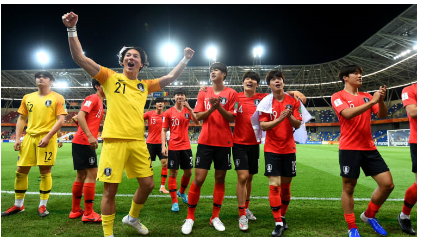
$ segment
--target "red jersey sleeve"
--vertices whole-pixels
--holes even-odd
[[[206,111],[204,104],[204,93],[205,92],[201,91],[198,93],[196,105],[194,109],[194,113],[202,112]]]
[[[298,120],[302,121],[301,106],[300,102],[295,100],[295,103],[293,109],[293,114],[294,118],[296,118]]]
[[[409,86],[403,89],[401,98],[402,96],[403,107],[414,104],[417,105],[417,97],[416,92],[412,90],[413,85],[411,86]]]
[[[228,101],[228,111],[234,115],[235,116],[237,116],[238,100],[237,94],[234,90],[230,95],[230,97]]]
[[[170,116],[170,109],[168,109],[163,115],[162,129],[163,128],[167,128],[167,129],[169,128]]]
[[[85,99],[82,105],[81,110],[82,111],[87,112],[85,113],[90,113],[93,108],[98,104],[98,98],[93,98],[92,95],[91,95],[86,98]]]
[[[341,111],[343,111],[345,109],[349,108],[349,107],[346,100],[340,95],[342,94],[336,93],[332,95],[331,100],[332,107],[333,107],[338,116],[341,116]]]
[[[144,121],[148,120],[149,114],[149,112],[147,112],[143,114]]]

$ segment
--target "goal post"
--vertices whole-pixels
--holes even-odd
[[[397,130],[387,130],[387,138],[388,146],[410,146],[409,143],[410,129],[399,129]]]

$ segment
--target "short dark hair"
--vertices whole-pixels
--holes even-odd
[[[163,102],[164,103],[165,102],[164,99],[165,98],[159,97],[154,100],[154,105],[159,102]]]
[[[51,80],[49,81],[53,81],[54,83],[55,79],[55,78],[50,72],[46,71],[40,71],[35,73],[35,78],[40,78],[41,76],[46,77],[47,77]]]
[[[119,65],[122,66],[123,66],[123,60],[125,55],[129,50],[133,49],[139,52],[141,59],[142,64],[143,66],[138,70],[140,70],[144,67],[148,67],[149,65],[149,63],[147,59],[147,55],[145,51],[142,48],[138,47],[131,46],[129,47],[124,46],[119,52],[117,56],[118,56],[119,61]]]
[[[343,78],[344,76],[348,77],[350,73],[352,73],[358,71],[359,71],[362,75],[363,71],[362,67],[361,67],[357,65],[346,65],[348,66],[343,66],[340,70],[338,75],[340,80],[344,83],[344,79]]]
[[[244,73],[242,81],[244,82],[246,78],[249,78],[253,80],[257,81],[258,85],[260,81],[260,77],[259,74],[253,71],[248,71]]]
[[[271,79],[277,78],[281,78],[283,79],[283,83],[285,83],[285,78],[284,74],[281,71],[275,70],[268,72],[266,76],[266,80],[268,87],[270,84]]]
[[[95,86],[98,86],[96,85],[101,86],[101,85],[96,79],[92,79],[92,86],[95,92],[97,91],[97,90]]]
[[[186,96],[186,90],[183,88],[179,88],[174,91],[174,96],[178,94],[182,94]]]
[[[213,63],[210,67],[210,71],[214,69],[220,70],[221,72],[226,73],[226,77],[225,75],[224,80],[227,76],[228,70],[227,71],[227,67],[224,63],[218,62]]]

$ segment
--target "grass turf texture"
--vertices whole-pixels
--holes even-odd
[[[328,236],[337,237],[346,237],[348,228],[344,218],[340,200],[342,187],[338,161],[338,146],[320,145],[297,145],[297,177],[293,178],[291,190],[292,199],[286,217],[289,229],[282,235],[288,237]],[[254,177],[250,208],[257,217],[257,221],[249,221],[249,232],[241,232],[238,227],[238,214],[236,192],[237,175],[234,170],[227,171],[226,180],[226,193],[219,219],[226,225],[226,232],[218,232],[208,225],[212,210],[212,198],[200,198],[196,212],[196,217],[192,233],[187,236],[222,237],[270,237],[275,224],[268,202],[268,179],[263,175],[264,167],[263,146],[261,146],[260,167],[259,173]],[[47,208],[51,215],[45,218],[39,218],[37,211],[40,195],[27,194],[25,198],[25,211],[19,214],[1,218],[1,237],[38,237],[103,236],[101,224],[83,224],[80,219],[68,219],[72,200],[71,195],[50,195]],[[140,214],[140,221],[149,228],[149,237],[184,236],[180,230],[187,213],[187,206],[179,197],[180,213],[171,212],[171,199],[169,195],[159,193],[161,174],[160,161],[153,162],[155,187]],[[416,179],[411,171],[410,148],[377,147],[387,163],[393,176],[395,188],[388,199],[403,199],[406,190]],[[14,191],[14,183],[17,157],[18,153],[14,151],[12,143],[1,143],[1,150],[1,201],[1,210],[4,211],[14,203],[14,195],[2,191]],[[53,184],[52,193],[70,193],[76,174],[72,167],[71,144],[65,144],[58,153],[55,165],[52,170]],[[361,198],[369,199],[376,186],[375,181],[362,173],[355,190],[355,213],[357,225],[362,236],[369,237],[377,235],[368,224],[364,224],[359,217],[366,208],[369,200],[357,200]],[[378,212],[377,217],[390,236],[402,237],[409,236],[401,231],[396,219],[402,208],[402,201],[387,201]],[[116,216],[114,224],[114,235],[119,237],[128,236],[140,236],[130,227],[122,225],[121,220],[128,213],[132,199],[130,196],[116,196]],[[117,194],[133,195],[138,185],[135,179],[128,180],[124,175]],[[214,187],[214,172],[212,167],[201,190],[201,196],[212,196]],[[29,174],[29,185],[28,192],[39,192],[39,171],[36,166]],[[412,226],[416,229],[417,222],[416,205],[411,214]],[[101,196],[95,196],[94,210],[99,213]],[[101,195],[103,183],[97,182],[96,193]],[[311,197],[316,198],[336,198],[337,200],[321,200],[302,199]],[[197,144],[193,144],[192,150],[195,157]],[[183,171],[178,171],[178,186]],[[96,151],[99,157],[100,149]]]

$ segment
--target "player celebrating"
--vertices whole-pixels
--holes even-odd
[[[92,78],[92,86],[96,93],[86,97],[78,114],[76,124],[78,125],[78,129],[72,141],[72,153],[74,166],[74,170],[77,170],[77,175],[72,188],[72,209],[69,215],[69,218],[74,219],[82,216],[82,222],[101,222],[101,216],[97,213],[93,211],[93,205],[95,194],[95,184],[97,176],[97,155],[95,150],[98,148],[98,143],[97,139],[99,129],[103,114],[103,109],[104,93],[102,87],[98,81]],[[80,208],[82,192],[84,196],[85,206],[85,211]]]
[[[341,199],[344,212],[344,216],[349,228],[349,237],[360,237],[360,235],[355,222],[353,193],[362,168],[366,176],[370,176],[377,182],[378,186],[373,193],[370,202],[366,211],[361,214],[361,220],[370,224],[374,231],[383,236],[388,234],[380,225],[375,217],[376,214],[390,194],[394,187],[391,174],[387,165],[375,147],[371,132],[371,112],[374,112],[379,117],[384,119],[387,115],[387,108],[384,102],[386,91],[386,86],[382,87],[372,96],[368,93],[359,92],[358,89],[362,84],[362,68],[356,65],[351,65],[340,68],[339,77],[345,84],[345,89],[332,95],[331,102],[333,107],[339,119],[341,132],[340,136],[339,153],[339,162],[343,185],[343,189]]]
[[[406,190],[402,211],[398,217],[398,221],[403,232],[405,232],[411,235],[415,235],[415,232],[411,226],[410,215],[412,208],[417,202],[417,83],[413,84],[413,85],[406,87],[402,90],[402,96],[403,106],[406,110],[409,119],[410,129],[410,134],[409,141],[411,154],[412,164],[412,170],[415,174],[415,183]]]
[[[158,79],[148,80],[137,80],[138,73],[144,66],[148,66],[147,55],[140,47],[123,47],[118,55],[120,63],[123,67],[123,73],[120,74],[99,65],[83,54],[81,45],[77,37],[76,28],[78,17],[75,13],[71,12],[62,16],[63,22],[68,29],[68,38],[73,60],[92,76],[99,81],[103,88],[108,103],[107,117],[105,121],[102,136],[104,140],[98,172],[98,179],[104,182],[103,198],[101,204],[102,221],[104,236],[113,236],[113,227],[115,215],[115,196],[117,192],[118,186],[122,179],[124,168],[128,178],[136,178],[140,186],[135,192],[129,214],[123,218],[122,223],[134,227],[139,234],[147,235],[148,229],[140,223],[138,216],[154,186],[152,164],[144,138],[144,121],[143,116],[144,108],[148,94],[160,90],[178,78],[195,52],[191,48],[185,48],[183,59],[170,73]]]
[[[188,130],[190,119],[197,123],[196,116],[186,100],[186,91],[181,87],[174,92],[175,106],[167,110],[164,114],[161,136],[162,148],[162,153],[164,156],[168,156],[168,164],[170,171],[169,183],[168,184],[172,201],[172,206],[171,210],[174,212],[179,212],[179,206],[177,196],[182,198],[183,202],[188,203],[188,199],[185,191],[189,183],[192,174],[193,162]],[[181,181],[181,185],[179,190],[177,190],[177,181],[176,181],[179,164],[184,171]],[[166,135],[168,128],[170,131],[170,139],[168,149],[166,147]]]
[[[266,131],[266,139],[264,147],[265,165],[265,175],[269,180],[269,199],[271,208],[276,224],[274,231],[272,232],[272,236],[279,237],[283,234],[284,228],[282,216],[284,217],[290,201],[290,187],[292,178],[296,176],[296,147],[293,135],[293,128],[298,129],[301,124],[301,118],[299,110],[301,106],[299,101],[290,96],[285,94],[283,90],[285,83],[285,78],[283,73],[279,71],[270,71],[266,76],[267,84],[272,92],[272,96],[270,95],[262,101],[272,101],[272,109],[269,113],[261,112],[259,118],[260,125],[263,131]]]
[[[50,90],[51,85],[55,80],[54,76],[50,72],[44,71],[35,73],[35,80],[39,91],[24,95],[18,111],[19,115],[16,126],[16,140],[14,146],[15,151],[19,151],[15,181],[15,204],[5,212],[2,212],[1,216],[7,216],[25,211],[24,202],[25,194],[28,188],[28,174],[32,166],[39,166],[40,173],[41,177],[40,181],[40,202],[38,212],[40,217],[45,217],[50,214],[46,209],[47,203],[52,187],[51,169],[55,162],[57,153],[57,133],[64,123],[64,119],[67,114],[65,105],[65,101],[62,95]],[[26,134],[21,143],[21,138],[27,119],[28,119]]]
[[[225,86],[223,82],[227,75],[227,67],[222,63],[213,63],[210,68],[210,76],[214,86],[207,88],[207,92],[201,91],[199,92],[196,106],[194,110],[198,121],[203,120],[202,130],[199,137],[197,151],[195,166],[195,177],[189,189],[188,208],[188,215],[182,227],[182,233],[187,235],[191,233],[195,217],[195,211],[200,195],[200,190],[210,168],[212,162],[214,161],[215,175],[215,185],[213,197],[214,203],[212,216],[209,223],[218,231],[225,231],[225,227],[219,218],[219,213],[223,202],[225,191],[225,179],[226,171],[231,169],[230,147],[233,145],[232,135],[229,123],[234,121],[237,111],[237,94],[235,90]]]
[[[148,150],[152,161],[156,161],[156,156],[158,156],[161,162],[162,169],[161,172],[161,186],[158,192],[165,193],[170,193],[165,189],[165,185],[167,177],[168,170],[167,169],[167,160],[166,156],[162,155],[161,146],[161,132],[163,119],[164,99],[160,97],[155,99],[154,102],[156,109],[155,111],[150,111],[143,114],[144,120],[148,121],[148,127],[149,133],[146,141]]]

